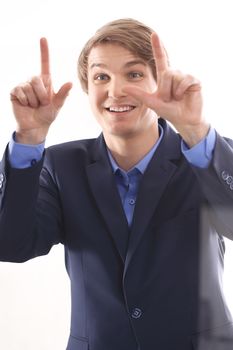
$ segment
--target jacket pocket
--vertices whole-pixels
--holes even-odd
[[[192,341],[193,349],[196,350],[232,350],[233,348],[233,323],[231,322],[219,327],[218,327],[208,330],[201,332],[192,336]]]
[[[70,336],[68,342],[68,344],[66,350],[87,350],[89,349],[88,342],[86,339],[82,338],[77,338],[71,335]]]

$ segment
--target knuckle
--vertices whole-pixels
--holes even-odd
[[[18,94],[22,91],[22,87],[20,86],[15,86],[17,87],[13,88],[12,93],[17,95]]]
[[[31,85],[28,81],[27,83],[23,84],[22,88],[25,93],[31,93],[32,89]]]
[[[15,87],[11,90],[10,95],[12,99],[18,98],[23,95],[24,95],[23,90],[22,92],[22,88],[21,86],[17,86]]]
[[[33,76],[31,79],[31,83],[32,85],[36,85],[41,84],[41,78],[38,76]]]
[[[17,87],[13,88],[10,92],[10,96],[16,96],[17,92]]]

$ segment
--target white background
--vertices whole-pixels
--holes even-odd
[[[47,36],[50,45],[53,82],[56,90],[66,81],[73,81],[74,87],[47,139],[47,145],[79,138],[95,137],[100,131],[91,114],[86,96],[82,91],[77,80],[76,65],[78,54],[87,40],[99,27],[111,20],[124,17],[132,17],[142,21],[156,30],[160,35],[168,51],[172,66],[185,72],[195,75],[202,81],[206,116],[222,135],[233,137],[232,85],[233,73],[233,42],[232,38],[233,28],[231,0],[194,0],[147,0],[139,1],[115,0],[80,1],[74,0],[8,0],[1,5],[0,16],[0,148],[1,154],[15,127],[9,96],[10,90],[16,85],[39,73],[40,68],[39,53],[39,37]],[[64,268],[63,246],[55,246],[48,256],[35,259],[23,264],[0,263],[0,350],[64,350],[68,339],[70,314],[69,281]],[[233,243],[227,241],[227,246],[224,281],[226,298],[233,312],[233,287],[232,283],[233,263]]]

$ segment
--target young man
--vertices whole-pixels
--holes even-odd
[[[233,322],[224,300],[221,283],[224,253],[223,236],[233,238],[233,142],[218,135],[205,119],[202,112],[202,99],[200,82],[196,78],[170,69],[166,52],[157,34],[143,24],[132,19],[120,19],[107,24],[98,30],[85,46],[79,58],[78,70],[82,87],[88,95],[93,112],[103,131],[97,139],[84,140],[57,145],[44,150],[44,141],[49,129],[71,88],[71,83],[64,84],[56,94],[53,90],[49,67],[49,55],[46,39],[41,39],[41,75],[13,89],[11,98],[17,123],[17,130],[7,149],[1,164],[0,223],[0,258],[4,261],[22,262],[40,255],[47,254],[54,244],[63,243],[65,248],[67,270],[71,281],[72,315],[68,350],[145,350],[151,349],[174,350],[229,350],[233,348]],[[173,124],[178,134],[168,125]]]

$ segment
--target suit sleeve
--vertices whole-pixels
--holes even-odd
[[[52,178],[52,177],[45,164],[44,158],[34,166],[24,169],[16,169],[11,167],[7,159],[7,150],[0,165],[0,241],[0,261],[23,262],[37,256],[44,255],[48,253],[54,244],[63,243],[63,226],[61,209],[57,187]]]
[[[226,139],[217,134],[216,143],[212,160],[208,168],[204,169],[193,167],[195,173],[200,184],[205,197],[210,206],[212,215],[212,219],[219,234],[221,234],[233,240],[233,140]]]

